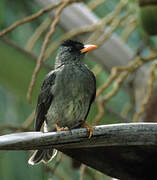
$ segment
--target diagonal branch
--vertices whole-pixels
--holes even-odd
[[[53,22],[51,26],[50,30],[46,36],[42,46],[41,52],[37,63],[32,76],[32,80],[31,81],[28,89],[27,96],[29,103],[31,100],[31,95],[33,90],[33,86],[34,87],[37,76],[38,73],[42,64],[43,60],[44,59],[46,50],[48,46],[48,44],[50,40],[50,39],[55,31],[56,27],[57,23],[58,24],[60,17],[61,13],[66,6],[73,2],[74,1],[68,0],[63,3],[62,4],[56,12],[54,21]]]
[[[55,4],[42,9],[38,12],[23,19],[16,22],[9,27],[5,29],[0,33],[0,37],[4,36],[5,35],[19,26],[26,23],[36,19],[43,15],[44,14],[50,11],[55,8],[56,8],[62,4],[64,2],[60,1],[62,2],[59,2]]]

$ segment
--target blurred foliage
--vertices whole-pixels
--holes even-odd
[[[29,115],[34,109],[40,85],[45,75],[48,71],[48,69],[44,67],[41,68],[35,88],[33,92],[33,105],[29,105],[26,99],[26,94],[31,77],[35,64],[34,57],[13,46],[10,45],[4,41],[0,40],[0,117],[0,126],[6,124],[20,125],[27,119]],[[33,167],[29,166],[27,163],[29,156],[29,152],[6,152],[0,152],[0,179],[3,180],[44,180],[51,179],[51,174],[46,172],[41,165]],[[25,0],[22,1],[18,0],[11,1],[7,0],[1,0],[0,5],[0,31],[10,25],[14,22],[36,12],[40,9],[36,3],[31,1]],[[14,40],[21,48],[25,48],[27,41],[34,32],[37,27],[41,24],[46,15],[30,23],[24,24],[8,34],[7,38]],[[53,178],[56,180],[61,179],[76,180],[80,179],[80,169],[73,169],[71,165],[71,159],[64,155],[62,161],[58,167]],[[112,98],[107,103],[114,111],[120,114],[125,106],[130,102],[130,97],[124,88],[121,88],[119,92]],[[140,25],[131,33],[126,42],[135,52],[145,39],[147,35],[143,33],[143,29]],[[100,18],[102,18],[112,11],[117,5],[119,1],[117,0],[108,0],[95,8],[94,11]],[[105,109],[105,113],[99,124],[115,123],[122,122],[114,113],[112,113]],[[102,71],[97,76],[97,88],[108,78],[108,72]],[[58,39],[65,31],[57,25],[57,29],[50,42],[52,42]],[[39,55],[44,36],[42,36],[33,50],[33,54],[37,56]],[[93,118],[97,112],[97,107],[95,103],[92,107],[87,120],[91,123],[93,122]],[[96,60],[91,56],[88,56],[85,61],[92,70],[97,64]],[[97,179],[110,179],[90,168],[90,170]],[[56,54],[56,50],[46,63],[49,65],[53,65]],[[116,28],[116,32],[119,36],[123,31],[123,27]],[[150,39],[152,46],[156,46],[157,42],[156,38]],[[133,6],[136,7],[135,15],[136,19],[138,15],[137,4]],[[87,180],[94,179],[87,173],[86,178]],[[52,163],[51,161],[50,166],[54,166],[56,159]],[[109,92],[113,86],[107,89],[105,93]],[[127,5],[132,7],[132,2]],[[13,131],[8,130],[8,134]],[[88,3],[93,0],[85,2]]]
[[[30,79],[31,79],[31,75],[35,66],[35,57],[30,55],[31,54],[25,52],[25,53],[20,49],[16,47],[17,46],[13,47],[6,42],[7,41],[0,40],[0,52],[1,56],[0,61],[1,66],[0,67],[0,81],[3,85],[4,86],[17,95],[22,101],[22,99],[26,101],[26,94]],[[36,102],[38,92],[40,88],[41,81],[47,73],[49,69],[45,67],[44,69],[44,66],[41,70],[34,90],[32,102]]]
[[[148,6],[144,7],[141,7],[139,11],[140,12],[139,14],[142,25],[145,31],[149,33],[147,34],[153,35],[157,34],[157,17],[156,19],[157,13],[157,7],[153,6]]]

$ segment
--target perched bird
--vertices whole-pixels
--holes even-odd
[[[88,125],[85,121],[89,112],[91,105],[94,100],[96,93],[96,81],[94,75],[83,62],[83,58],[86,52],[91,51],[97,47],[94,45],[84,45],[78,41],[70,40],[65,40],[61,45],[58,51],[55,63],[55,69],[48,74],[44,80],[39,94],[38,99],[36,110],[35,130],[39,132],[44,122],[44,132],[66,130],[71,129],[78,128],[82,126],[87,128],[90,132],[90,138],[92,134],[92,127]],[[53,149],[47,149],[45,150],[39,150],[35,151],[31,158],[29,159],[28,164],[34,165],[42,162],[46,163],[50,161],[56,154],[57,150]]]

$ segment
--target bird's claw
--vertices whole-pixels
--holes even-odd
[[[55,123],[56,130],[59,131],[65,131],[70,129],[67,127],[60,127],[56,124]]]
[[[89,140],[91,138],[93,134],[93,130],[92,126],[87,123],[83,120],[82,121],[82,126],[87,129],[88,132],[89,130],[89,138],[88,136]]]

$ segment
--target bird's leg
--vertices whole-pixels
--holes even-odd
[[[56,130],[59,131],[65,131],[70,129],[67,127],[60,127],[56,124],[55,123]]]
[[[85,122],[85,120],[82,120],[82,127],[86,128],[89,132],[89,138],[88,136],[89,140],[93,134],[93,130],[92,126]]]

